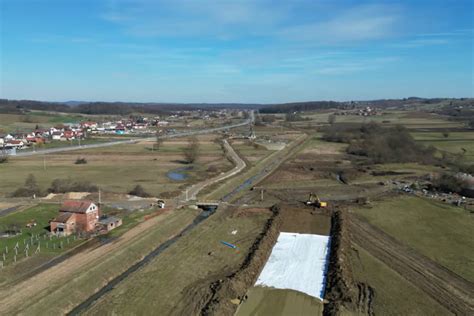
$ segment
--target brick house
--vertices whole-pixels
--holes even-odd
[[[51,232],[59,235],[66,236],[76,232],[90,232],[94,230],[99,220],[99,207],[91,201],[87,200],[70,200],[68,201],[64,201],[60,208],[58,216],[50,222],[50,226]]]

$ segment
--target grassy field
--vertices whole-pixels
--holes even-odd
[[[243,140],[236,140],[232,142],[232,146],[236,151],[239,155],[241,157],[247,161],[251,165],[255,165],[257,162],[273,152],[273,151],[267,149],[262,146],[254,146],[252,142]]]
[[[418,132],[412,133],[413,137],[418,141],[423,144],[429,146],[433,146],[439,150],[444,151],[451,153],[460,155],[465,162],[474,163],[474,131],[465,131],[463,132],[448,132],[447,137],[444,136],[442,132]]]
[[[300,138],[295,140],[293,143],[288,145],[283,149],[279,151],[274,151],[269,155],[266,156],[262,159],[249,168],[248,168],[242,173],[232,178],[225,183],[221,185],[217,186],[211,186],[212,191],[208,191],[202,192],[206,199],[217,199],[222,198],[225,194],[230,192],[237,186],[246,182],[250,178],[258,174],[264,170],[268,163],[276,159],[285,155],[294,150],[294,146],[297,146],[298,142],[304,138],[303,134],[298,135]],[[243,190],[232,198],[235,199],[246,192]]]
[[[233,215],[231,210],[220,210],[189,234],[184,236],[168,249],[142,269],[131,275],[94,305],[86,314],[95,315],[101,315],[105,313],[115,313],[132,315],[145,314],[165,315],[174,314],[194,314],[188,309],[193,303],[199,289],[206,289],[208,283],[226,275],[237,268],[238,264],[243,260],[249,248],[262,228],[270,213],[257,213],[253,212],[245,215]],[[219,241],[226,241],[237,245],[237,250],[225,246]],[[238,231],[235,235],[231,234],[232,231]]]
[[[372,116],[368,117],[352,115],[340,116],[336,116],[336,123],[363,123],[376,122],[384,125],[391,126],[399,124],[411,129],[432,128],[440,129],[445,128],[464,127],[460,122],[447,121],[445,117],[438,115],[429,113],[410,111],[405,111],[385,110],[387,111],[382,111],[380,115]],[[328,121],[328,117],[334,112],[310,112],[303,114],[303,117],[309,118],[313,123],[322,124],[326,124]],[[294,123],[303,126],[309,122],[296,122]]]
[[[383,263],[359,247],[355,247],[351,253],[351,265],[355,281],[366,283],[375,289],[375,295],[372,303],[375,315],[451,315],[451,313],[430,297],[388,267]]]
[[[41,145],[41,146],[34,145],[17,152],[36,151],[40,151],[44,149],[57,148],[67,147],[74,146],[83,145],[95,144],[113,141],[129,139],[126,137],[120,138],[114,137],[116,138],[95,137],[93,138],[88,138],[80,141],[76,139],[77,140],[65,141],[56,141],[58,140],[48,142]]]
[[[410,196],[403,196],[395,199],[374,202],[372,207],[359,208],[355,211],[362,215],[371,223],[379,227],[387,233],[458,274],[470,281],[474,281],[474,237],[472,233],[474,229],[474,219],[466,210],[431,200]]]
[[[81,121],[93,119],[98,119],[99,117],[77,114],[51,114],[43,112],[32,112],[28,114],[0,114],[0,129],[7,133],[20,131],[21,132],[28,132],[34,129],[37,125],[43,128],[48,128],[59,124],[68,123],[77,123]]]
[[[79,259],[70,263],[70,273],[60,278],[51,278],[44,276],[37,276],[46,278],[47,288],[43,291],[37,292],[32,296],[24,299],[30,302],[26,305],[16,304],[10,312],[15,314],[21,311],[25,314],[35,315],[40,314],[63,314],[84,300],[99,288],[103,286],[112,278],[129,267],[171,236],[177,233],[190,223],[197,213],[193,210],[184,209],[178,212],[169,212],[157,218],[160,229],[148,229],[129,239],[128,247],[123,247],[113,250],[113,255],[107,252],[109,248],[114,247],[113,242],[90,251],[82,255],[94,258],[86,264],[81,264]],[[120,242],[122,237],[116,241]]]
[[[26,272],[26,269],[30,269],[82,243],[84,240],[71,237],[52,237],[46,236],[49,232],[49,221],[58,214],[58,204],[41,204],[22,211],[12,213],[6,216],[0,217],[0,231],[3,232],[14,226],[20,228],[22,232],[18,235],[10,237],[0,238],[0,255],[6,254],[6,259],[4,264],[7,268],[0,270],[0,284],[10,281],[15,278]],[[16,264],[14,260],[15,253],[14,248],[18,242],[19,247]],[[31,221],[35,221],[37,225],[31,228],[27,228],[26,224]],[[39,243],[40,249],[39,253],[35,253]],[[29,248],[27,257],[24,249]],[[5,252],[8,247],[8,253]],[[35,237],[39,235],[39,239]],[[4,261],[1,257],[0,261]]]
[[[2,177],[0,184],[0,194],[6,196],[22,185],[29,173],[33,174],[41,188],[45,191],[50,185],[53,180],[59,178],[64,179],[69,177],[75,180],[88,181],[99,186],[104,191],[123,193],[129,192],[135,185],[141,184],[149,194],[156,195],[177,190],[186,183],[196,182],[225,170],[232,168],[232,164],[226,159],[219,144],[214,143],[212,136],[202,136],[199,156],[189,172],[189,178],[185,181],[173,181],[167,178],[166,174],[171,170],[185,166],[182,162],[183,158],[183,152],[187,145],[187,139],[182,139],[164,142],[159,151],[151,151],[153,142],[144,142],[100,148],[79,150],[48,155],[44,156],[40,155],[18,158],[12,158],[8,163],[0,165],[0,173]],[[74,163],[79,156],[87,159],[87,164],[76,165]]]
[[[262,287],[253,287],[247,292],[248,298],[239,308],[236,314],[238,316],[279,315],[322,315],[323,305],[321,301],[306,294],[291,290],[285,290]]]

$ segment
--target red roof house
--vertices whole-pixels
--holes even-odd
[[[69,201],[64,201],[60,208],[58,216],[50,222],[50,226],[51,232],[59,235],[66,236],[76,232],[89,232],[94,230],[99,220],[99,207],[91,201],[87,200],[67,200]]]

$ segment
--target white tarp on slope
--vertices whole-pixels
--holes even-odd
[[[329,254],[329,245],[330,237],[328,236],[309,234],[287,233],[281,232],[268,260],[255,285],[271,287],[282,289],[290,289],[302,292],[317,298],[322,299],[324,295],[326,276]]]

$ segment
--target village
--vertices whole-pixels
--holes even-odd
[[[2,133],[0,128],[0,149],[13,155],[19,150],[35,149],[55,142],[71,143],[76,140],[79,146],[81,141],[95,137],[140,136],[147,136],[156,134],[163,135],[176,133],[175,126],[188,128],[192,126],[191,122],[201,120],[204,122],[215,120],[223,120],[232,118],[236,116],[241,116],[242,112],[231,111],[224,109],[212,111],[192,110],[194,111],[180,111],[164,116],[148,116],[132,115],[126,118],[91,120],[86,120],[79,122],[57,124],[53,126],[45,127],[36,124],[35,128],[29,131],[13,131],[6,133]]]

